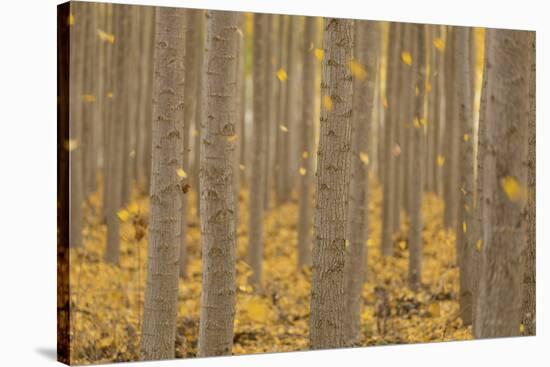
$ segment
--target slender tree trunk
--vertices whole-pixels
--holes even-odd
[[[529,118],[528,133],[527,180],[527,242],[525,247],[524,260],[523,292],[522,315],[522,320],[525,335],[536,335],[536,204],[536,96],[536,45],[535,32],[530,32],[531,52],[531,66],[529,84]]]
[[[267,21],[266,30],[267,34],[266,39],[265,56],[266,60],[265,65],[265,85],[266,91],[265,114],[265,121],[266,125],[265,132],[265,153],[264,157],[265,161],[264,165],[265,173],[264,206],[265,211],[269,210],[270,206],[271,185],[273,172],[270,165],[272,154],[272,145],[271,141],[272,131],[276,128],[275,113],[276,104],[274,90],[275,79],[276,77],[275,64],[273,60],[276,49],[274,48],[275,38],[274,15],[267,14]]]
[[[312,17],[305,17],[303,57],[304,63],[302,92],[303,96],[302,120],[300,123],[301,156],[300,181],[298,239],[298,268],[311,265],[311,237],[310,235],[312,222],[311,211],[311,206],[310,183],[312,175],[312,141],[314,118],[314,110],[315,106],[314,101],[317,85],[315,85],[315,54],[314,56],[315,44],[316,18]]]
[[[529,32],[489,29],[487,36],[490,40],[486,49],[487,67],[486,104],[487,154],[480,158],[484,159],[483,176],[483,233],[481,273],[479,278],[478,319],[474,332],[476,337],[481,338],[512,336],[520,335],[521,311],[521,285],[522,281],[521,258],[525,240],[524,213],[525,192],[527,173],[525,162],[527,150],[527,131],[529,123],[529,76],[531,45]]]
[[[154,80],[152,168],[150,202],[151,208],[148,253],[147,286],[146,285],[141,346],[141,356],[143,360],[175,358],[175,341],[179,269],[179,254],[182,234],[181,225],[181,207],[182,183],[178,174],[182,161],[181,157],[184,90],[184,67],[183,52],[185,44],[184,14],[182,9],[163,7],[157,7],[156,12]]]
[[[421,209],[422,205],[424,170],[424,160],[425,130],[425,113],[424,109],[426,88],[426,70],[425,29],[425,25],[417,23],[411,31],[416,44],[415,60],[416,66],[416,81],[415,83],[418,93],[415,99],[414,118],[413,126],[411,126],[413,139],[411,142],[412,147],[411,152],[416,159],[412,160],[414,175],[411,176],[410,216],[409,249],[409,287],[414,291],[418,290],[421,285],[422,259],[422,231],[423,225]]]
[[[240,29],[238,41],[239,61],[238,70],[238,82],[240,86],[238,86],[239,100],[239,111],[238,122],[240,126],[239,153],[239,163],[240,175],[238,188],[247,186],[246,173],[246,128],[245,124],[246,120],[246,105],[247,107],[246,98],[246,70],[245,66],[246,56],[245,20],[245,16],[241,15],[239,22]]]
[[[432,120],[434,127],[434,155],[431,161],[434,168],[434,185],[435,191],[440,198],[443,198],[443,187],[444,177],[443,179],[444,151],[442,141],[442,135],[444,119],[445,103],[444,92],[445,84],[444,75],[445,77],[444,68],[445,57],[444,50],[444,44],[438,48],[437,48],[434,62],[435,82],[433,86],[435,99],[434,104],[434,115]],[[442,26],[437,26],[436,37],[441,45],[443,41]]]
[[[352,56],[352,20],[326,18],[324,28],[324,45],[325,54],[322,71],[321,90],[323,105],[321,115],[320,137],[318,150],[314,239],[310,327],[310,345],[312,349],[335,348],[344,346],[345,341],[344,326],[344,271],[346,244],[346,220],[348,207],[347,203],[350,169],[350,163],[352,96],[352,79],[348,66]]]
[[[399,81],[397,77],[397,70],[400,60],[399,49],[399,36],[402,25],[398,23],[390,23],[389,38],[389,48],[387,61],[386,86],[386,98],[388,107],[386,111],[384,125],[384,174],[382,217],[382,226],[381,253],[385,256],[393,256],[393,232],[395,216],[394,209],[394,203],[395,197],[393,197],[395,181],[395,158],[393,153],[395,145],[394,143],[395,131],[395,122],[398,106],[397,95],[399,87]]]
[[[286,104],[286,95],[289,88],[286,76],[286,62],[288,50],[287,44],[288,22],[289,24],[288,16],[283,15],[279,15],[279,42],[277,66],[278,86],[277,98],[278,102],[278,106],[276,118],[276,122],[277,126],[275,140],[275,171],[276,175],[275,184],[276,200],[278,204],[282,203],[284,195],[283,192],[283,158],[284,142],[287,134],[281,127],[285,118]]]
[[[84,148],[83,139],[83,81],[85,69],[85,45],[83,41],[87,18],[84,11],[85,4],[79,3],[71,3],[71,14],[75,22],[71,25],[70,38],[70,63],[71,67],[70,80],[70,116],[69,133],[70,139],[67,145],[70,157],[70,237],[69,244],[71,248],[78,248],[83,246],[82,232],[83,216],[82,209],[82,205],[84,197],[83,166],[84,161],[83,152]]]
[[[246,58],[244,43],[245,42],[244,35],[243,22],[244,14],[239,14],[237,22],[239,27],[237,31],[237,60],[236,83],[236,101],[237,105],[236,116],[236,126],[237,138],[236,151],[234,158],[234,173],[233,177],[234,183],[235,221],[236,233],[239,226],[240,220],[240,200],[241,186],[245,184],[244,177],[244,154],[243,149],[245,146],[245,97],[244,93],[245,87],[245,56]]]
[[[102,115],[103,123],[103,187],[102,210],[102,214],[104,221],[108,225],[108,218],[111,207],[111,197],[113,189],[111,185],[111,179],[113,163],[113,157],[114,157],[112,144],[113,122],[113,78],[114,70],[113,50],[114,44],[110,42],[105,42],[105,66],[103,74],[104,76],[104,94]],[[105,4],[105,31],[108,35],[113,33],[113,4]]]
[[[265,85],[265,73],[263,72],[265,65],[265,51],[267,35],[267,15],[256,13],[254,17],[253,74],[253,98],[254,126],[252,143],[253,147],[250,189],[250,204],[249,235],[248,254],[249,260],[253,273],[250,278],[250,282],[257,290],[261,288],[263,251],[263,217],[265,181],[264,159],[265,149],[265,130],[267,126],[265,119],[265,102],[267,95]]]
[[[354,28],[355,52],[354,59],[356,72],[353,76],[353,116],[351,155],[351,179],[350,184],[348,221],[349,229],[349,245],[346,262],[345,322],[346,330],[346,340],[350,343],[358,343],[360,336],[360,315],[362,300],[362,290],[365,279],[367,261],[368,215],[368,159],[370,151],[369,143],[371,131],[375,84],[377,79],[378,47],[379,32],[377,22],[355,20]]]
[[[232,139],[235,135],[238,111],[236,81],[238,45],[238,14],[234,12],[207,11],[207,32],[204,69],[206,74],[203,95],[204,113],[203,117],[200,173],[201,185],[201,230],[203,241],[203,277],[198,349],[198,356],[231,355],[233,342],[233,325],[235,313],[235,293],[236,289],[235,270],[235,237],[233,175],[233,157],[235,145]]]
[[[461,127],[461,133],[457,138],[462,146],[460,160],[461,170],[460,191],[458,214],[458,220],[456,228],[456,248],[460,274],[460,315],[465,325],[470,325],[472,321],[472,298],[471,285],[473,281],[471,267],[471,259],[474,255],[475,247],[473,232],[474,184],[473,117],[471,89],[470,34],[469,28],[458,26],[455,30],[456,37],[455,58],[456,101],[458,108],[457,124]]]
[[[200,146],[201,146],[202,116],[202,102],[197,105],[194,119],[195,123],[193,132],[194,138],[194,163],[193,182],[192,186],[194,186],[196,194],[196,202],[195,204],[197,215],[200,215],[200,191],[201,193],[200,184],[200,155],[201,151]],[[199,33],[197,36],[201,45],[205,44],[205,16],[198,17],[197,32]],[[198,74],[197,95],[202,95],[202,91],[205,75],[202,69]],[[200,47],[196,50],[198,54],[197,56],[200,61],[199,66],[204,68],[204,47]]]

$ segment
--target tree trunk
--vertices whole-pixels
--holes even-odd
[[[473,281],[471,267],[471,259],[474,255],[475,247],[473,232],[474,220],[473,216],[474,200],[473,195],[474,191],[473,116],[471,89],[470,32],[469,28],[458,26],[455,30],[456,38],[456,44],[454,56],[455,70],[455,79],[456,103],[458,107],[457,123],[460,127],[461,133],[457,138],[462,146],[460,160],[461,170],[460,191],[458,213],[458,219],[455,232],[457,257],[460,273],[460,315],[465,325],[472,325],[472,296],[471,285]]]
[[[335,348],[344,346],[345,339],[343,322],[345,301],[344,296],[344,269],[346,246],[346,220],[348,207],[347,203],[350,168],[352,93],[352,79],[348,66],[352,56],[352,20],[325,18],[324,43],[325,56],[323,62],[321,85],[321,93],[323,102],[318,152],[316,194],[316,208],[315,217],[310,327],[310,345],[312,349]]]
[[[266,32],[265,60],[265,86],[266,90],[265,113],[265,121],[266,127],[264,131],[265,135],[264,139],[265,143],[264,167],[265,173],[264,206],[265,211],[269,210],[270,206],[271,184],[273,174],[271,164],[272,148],[272,131],[276,129],[275,112],[276,105],[274,89],[276,75],[275,64],[273,60],[276,49],[275,46],[275,38],[274,15],[268,14],[266,21]]]
[[[418,93],[415,99],[414,117],[414,121],[411,127],[412,131],[411,151],[412,156],[416,157],[412,162],[412,169],[414,173],[411,177],[410,215],[409,246],[409,286],[412,290],[417,291],[421,285],[422,255],[422,231],[423,225],[421,209],[422,209],[422,204],[424,172],[424,159],[425,131],[425,113],[424,109],[425,101],[426,70],[425,31],[425,25],[420,24],[416,24],[411,31],[416,47],[416,51],[414,55],[416,66],[415,70],[416,78],[415,83]]]
[[[483,234],[481,268],[479,279],[479,297],[477,301],[478,317],[474,332],[476,337],[481,338],[515,336],[520,334],[521,310],[521,293],[522,273],[520,260],[525,238],[524,216],[525,187],[527,172],[525,163],[527,150],[527,134],[529,114],[529,76],[531,43],[529,37],[529,32],[504,30],[488,29],[487,37],[489,41],[486,51],[487,64],[486,107],[487,150],[485,155],[480,158],[484,160],[483,175]]]
[[[280,128],[285,118],[286,104],[286,96],[288,88],[288,82],[285,76],[287,66],[286,62],[288,50],[287,44],[288,22],[289,24],[288,16],[283,15],[279,15],[279,42],[277,62],[278,83],[277,94],[278,105],[276,117],[276,122],[277,126],[275,140],[275,171],[276,175],[275,184],[276,201],[278,205],[283,202],[283,181],[282,173],[284,141],[287,137],[285,132]]]
[[[303,80],[303,99],[302,120],[300,124],[301,155],[300,180],[298,239],[298,269],[311,265],[311,238],[310,234],[312,222],[311,213],[311,205],[310,184],[312,165],[312,138],[314,119],[314,110],[315,106],[314,101],[316,88],[315,81],[315,54],[314,56],[315,44],[316,18],[310,17],[305,17],[304,40],[303,54],[304,64],[304,68],[302,76]]]
[[[193,182],[192,186],[194,187],[196,194],[196,201],[195,205],[196,209],[196,214],[200,217],[200,191],[201,193],[200,184],[200,154],[202,122],[202,101],[196,105],[195,117],[194,119],[195,123],[193,132],[194,140],[194,163]],[[202,95],[202,91],[205,75],[202,69],[204,65],[204,47],[200,47],[196,50],[198,54],[197,56],[200,61],[199,66],[201,69],[197,77],[198,79],[197,84],[197,95]],[[204,16],[198,17],[197,32],[199,33],[197,36],[201,45],[205,45],[205,25]]]
[[[143,360],[175,358],[175,341],[179,270],[179,254],[182,234],[181,225],[181,207],[182,185],[178,172],[181,167],[182,126],[184,93],[184,67],[183,52],[185,44],[184,13],[182,9],[163,7],[157,7],[156,14],[154,76],[152,168],[150,200],[150,221],[148,255],[147,284],[146,288],[141,343],[141,356]]]
[[[378,23],[371,21],[355,20],[354,29],[354,38],[355,42],[354,53],[354,68],[356,72],[353,76],[353,116],[351,155],[351,175],[349,199],[349,245],[346,262],[346,279],[345,312],[346,340],[353,344],[359,341],[360,335],[360,315],[362,300],[362,290],[365,279],[367,261],[368,215],[368,158],[371,151],[369,145],[371,130],[375,85],[377,79],[378,51]],[[362,71],[366,71],[366,76]]]
[[[263,246],[263,220],[265,180],[264,160],[265,148],[265,130],[267,126],[265,119],[265,102],[267,95],[265,85],[265,73],[263,72],[265,65],[265,42],[267,38],[267,15],[256,13],[254,17],[253,74],[253,100],[254,126],[252,143],[253,147],[250,189],[250,207],[248,257],[253,273],[250,278],[250,282],[257,290],[261,288],[262,272]]]
[[[530,32],[531,52],[531,66],[529,84],[529,103],[528,147],[527,166],[527,239],[524,255],[523,298],[522,309],[522,323],[524,326],[524,335],[536,335],[536,204],[536,96],[536,45],[535,32]]]
[[[394,148],[395,126],[395,122],[398,106],[397,96],[399,87],[399,81],[397,77],[397,69],[400,61],[399,50],[399,39],[400,29],[403,25],[396,23],[390,23],[389,38],[389,44],[386,79],[386,98],[388,107],[386,111],[384,125],[384,143],[383,170],[385,174],[384,178],[383,193],[382,218],[382,226],[381,253],[385,256],[393,256],[393,232],[395,216],[394,209],[394,203],[395,197],[393,197],[395,181],[395,171],[394,169],[395,161],[393,153]]]
[[[434,175],[434,185],[435,193],[441,198],[443,198],[443,186],[444,178],[443,174],[444,168],[444,149],[442,143],[442,134],[444,121],[445,101],[444,95],[445,81],[444,64],[445,60],[444,49],[445,46],[437,48],[434,61],[435,82],[432,86],[434,95],[434,115],[431,120],[434,127],[434,155],[431,159]],[[439,41],[443,42],[443,35],[442,26],[437,26],[436,37]]]
[[[201,230],[203,242],[203,276],[198,351],[199,356],[231,355],[233,342],[233,325],[235,313],[235,294],[236,290],[235,269],[235,238],[233,172],[233,157],[235,146],[233,139],[236,129],[238,111],[236,81],[238,45],[238,14],[234,12],[207,11],[207,32],[205,52],[205,79],[203,95],[203,114],[200,176],[201,184]]]

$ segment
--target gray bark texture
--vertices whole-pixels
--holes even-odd
[[[417,24],[412,31],[414,41],[417,45],[413,61],[416,65],[415,83],[418,93],[415,99],[414,115],[415,123],[410,127],[412,130],[411,153],[415,158],[412,162],[412,168],[415,173],[411,176],[410,217],[409,242],[409,287],[415,291],[419,289],[421,285],[422,257],[422,235],[423,223],[421,210],[422,206],[424,171],[424,159],[425,131],[425,127],[422,121],[425,121],[425,98],[426,70],[425,25]]]
[[[483,240],[481,252],[481,272],[479,278],[479,296],[477,300],[477,321],[474,328],[474,333],[477,338],[515,336],[520,334],[521,312],[521,286],[523,273],[520,261],[525,242],[525,233],[524,192],[526,185],[527,173],[526,158],[527,134],[529,115],[529,77],[531,46],[529,32],[488,29],[486,37],[489,41],[486,48],[487,72],[487,84],[485,90],[485,121],[487,131],[486,154],[480,158],[484,160],[482,197],[483,205]]]
[[[265,171],[263,166],[265,162],[264,156],[265,152],[265,130],[267,126],[265,119],[265,102],[267,95],[265,85],[265,73],[263,72],[265,65],[265,55],[267,22],[268,18],[267,15],[256,13],[254,17],[253,71],[253,110],[254,116],[253,120],[252,157],[252,161],[250,185],[250,209],[248,254],[249,262],[253,272],[249,281],[257,290],[261,288],[262,272],[263,246],[263,221],[265,178]]]
[[[234,12],[214,11],[206,11],[207,27],[204,68],[205,72],[203,95],[203,116],[201,124],[201,164],[200,169],[201,191],[201,231],[203,246],[203,268],[202,291],[198,349],[198,356],[208,356],[231,355],[233,342],[233,326],[235,311],[236,282],[235,277],[235,230],[233,178],[233,156],[235,149],[235,143],[231,138],[235,135],[238,111],[236,82],[238,43],[238,14]]]
[[[315,64],[316,62],[314,53],[315,45],[316,17],[306,17],[305,20],[303,53],[304,67],[302,75],[303,81],[303,99],[302,120],[300,123],[301,157],[299,198],[298,235],[298,260],[297,264],[299,269],[306,265],[311,265],[311,230],[312,225],[311,206],[310,183],[312,175],[312,161],[314,114],[315,102],[314,104],[315,92],[318,86],[315,83]]]
[[[460,315],[465,325],[471,325],[473,316],[472,307],[472,284],[473,280],[471,268],[472,258],[475,254],[475,238],[473,234],[474,220],[473,214],[474,206],[474,150],[473,127],[473,112],[471,90],[472,74],[470,51],[471,33],[469,28],[463,27],[455,27],[456,43],[454,56],[455,60],[455,81],[456,101],[458,109],[457,123],[460,127],[460,134],[456,137],[462,146],[460,160],[460,188],[458,214],[458,220],[456,224],[456,244],[457,258],[460,274]]]
[[[323,46],[325,53],[322,70],[321,93],[324,102],[322,108],[318,152],[316,190],[316,207],[314,223],[313,263],[310,324],[310,345],[312,349],[335,348],[344,346],[345,341],[343,313],[345,309],[344,286],[344,271],[346,244],[346,221],[348,207],[347,203],[350,169],[352,94],[352,78],[348,67],[352,56],[352,35],[353,21],[326,17],[324,27],[324,37]]]
[[[183,50],[185,45],[184,16],[182,9],[163,7],[157,7],[156,12],[156,21],[154,51],[154,68],[152,158],[150,201],[150,221],[148,251],[147,278],[141,340],[141,356],[142,360],[169,359],[175,357],[175,341],[179,274],[179,254],[182,234],[181,225],[181,208],[182,182],[177,172],[182,166],[181,152],[183,128],[184,74]]]
[[[345,281],[346,281],[345,312],[346,341],[353,344],[359,341],[360,335],[360,316],[363,284],[366,277],[367,267],[368,211],[368,159],[370,152],[369,142],[371,137],[372,114],[374,101],[375,85],[377,79],[379,26],[376,22],[355,20],[354,29],[354,59],[367,73],[365,77],[355,76],[353,80],[353,97],[351,161],[351,178],[350,183],[348,220],[349,232],[349,246],[347,250]]]

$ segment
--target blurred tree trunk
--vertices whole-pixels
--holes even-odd
[[[278,84],[277,95],[278,105],[276,119],[275,154],[275,174],[276,172],[275,185],[276,200],[277,204],[283,203],[283,158],[284,140],[286,140],[286,134],[281,127],[285,118],[286,104],[286,96],[288,89],[288,85],[286,72],[287,64],[286,64],[288,49],[287,45],[288,39],[287,40],[289,17],[284,15],[279,15],[279,44],[277,60],[277,70]]]
[[[182,9],[163,7],[157,7],[156,11],[153,106],[152,161],[152,169],[150,199],[150,222],[148,252],[147,284],[146,288],[141,339],[141,359],[146,360],[174,358],[178,291],[179,255],[182,234],[181,225],[181,209],[182,183],[177,171],[181,166],[182,127],[184,92],[184,68],[183,51],[185,46],[184,13]]]
[[[412,132],[411,151],[411,155],[415,157],[411,162],[412,170],[414,174],[410,176],[411,180],[410,203],[409,258],[409,287],[416,292],[421,287],[422,253],[422,230],[423,226],[422,213],[422,206],[424,171],[425,121],[425,113],[424,108],[425,104],[426,84],[426,70],[425,25],[416,23],[410,31],[416,44],[414,57],[416,65],[415,70],[415,84],[418,91],[415,99],[414,118],[414,122],[410,128]]]
[[[314,111],[315,105],[314,100],[317,87],[315,83],[315,34],[317,26],[315,17],[305,17],[303,57],[304,63],[304,68],[302,76],[303,80],[302,90],[303,98],[302,120],[299,126],[300,130],[301,150],[300,183],[298,226],[298,269],[311,265],[311,237],[310,235],[312,222],[311,211],[311,206],[310,183],[312,175],[312,160],[311,156],[313,139]]]
[[[248,257],[253,273],[250,278],[250,282],[258,291],[261,287],[263,251],[263,222],[265,179],[264,160],[265,148],[265,130],[267,126],[265,118],[265,103],[267,95],[264,70],[266,61],[265,52],[267,36],[267,15],[256,13],[254,17],[253,71],[253,108],[254,118],[252,145],[253,143],[250,191],[249,240],[248,247]]]
[[[349,247],[347,251],[345,280],[346,284],[345,301],[345,325],[346,340],[353,344],[359,342],[360,334],[360,315],[362,300],[362,291],[367,269],[367,250],[366,246],[368,235],[368,161],[371,150],[369,145],[371,132],[375,86],[377,78],[379,27],[377,22],[360,20],[355,20],[354,29],[354,45],[353,84],[353,99],[351,157],[351,176],[349,192],[349,210],[348,214],[349,238]]]
[[[527,186],[527,241],[524,256],[524,265],[525,269],[523,279],[522,323],[524,326],[524,335],[536,335],[536,204],[536,96],[536,45],[535,32],[530,32],[530,39],[531,47],[530,58],[531,66],[529,78],[529,110],[528,143],[527,170],[528,177]]]
[[[264,210],[268,211],[270,207],[270,199],[272,183],[272,167],[270,163],[272,156],[272,139],[273,131],[276,127],[275,115],[276,103],[274,91],[274,87],[276,75],[274,59],[276,50],[275,45],[275,38],[276,30],[274,26],[275,16],[268,13],[267,18],[266,41],[265,54],[265,84],[266,92],[265,115],[265,149],[264,162],[265,176],[264,203]]]
[[[394,226],[393,222],[396,216],[394,203],[395,197],[391,194],[395,192],[394,186],[395,184],[395,159],[394,155],[396,122],[398,106],[398,102],[397,97],[400,83],[399,83],[397,70],[400,62],[400,57],[399,53],[400,47],[400,30],[403,24],[391,22],[389,26],[389,45],[387,61],[386,84],[386,94],[387,106],[384,124],[384,135],[383,170],[385,174],[383,182],[382,228],[381,253],[385,256],[393,256],[393,230]]]
[[[475,254],[475,246],[473,233],[474,181],[473,110],[472,105],[473,99],[471,95],[472,87],[470,52],[470,30],[465,27],[457,27],[455,30],[456,44],[454,56],[456,86],[455,84],[456,102],[458,109],[457,123],[460,127],[461,150],[460,163],[460,192],[458,204],[458,218],[455,229],[456,237],[456,250],[460,274],[460,315],[465,325],[472,325],[472,298],[471,285],[472,281],[471,259]]]
[[[312,349],[336,348],[344,346],[345,341],[344,328],[344,271],[346,244],[346,220],[348,207],[347,202],[350,171],[351,121],[352,103],[352,79],[348,66],[352,56],[352,33],[353,21],[333,18],[325,18],[323,47],[325,51],[322,70],[321,89],[323,104],[321,115],[321,120],[317,167],[316,200],[313,258],[310,329],[310,345]]]
[[[201,193],[200,184],[200,154],[202,122],[202,102],[196,105],[193,134],[194,138],[194,160],[193,185],[196,193],[195,200],[196,214],[200,217],[200,191]],[[202,95],[202,91],[205,75],[202,69],[204,66],[204,47],[199,47],[197,50],[199,62],[200,72],[198,75],[197,88],[197,95]],[[197,36],[201,45],[205,45],[205,17],[202,16],[198,18],[197,30],[198,34]]]
[[[198,356],[231,355],[233,342],[233,325],[235,314],[235,293],[236,289],[235,270],[235,240],[233,170],[233,157],[235,146],[233,139],[235,135],[237,120],[237,94],[236,81],[238,45],[238,14],[234,12],[208,11],[205,56],[205,74],[203,100],[205,110],[203,114],[200,176],[201,184],[201,230],[203,241],[203,277],[198,349]]]
[[[105,42],[104,77],[104,89],[103,108],[101,116],[103,120],[103,184],[102,215],[104,222],[108,224],[109,213],[111,210],[111,200],[113,189],[111,182],[113,171],[113,158],[114,156],[112,142],[113,142],[112,135],[114,130],[113,123],[113,119],[114,103],[113,98],[114,52],[114,38],[112,43],[109,41]],[[113,4],[105,4],[105,14],[104,12],[105,22],[104,31],[108,34],[112,35],[114,30],[113,8]]]
[[[82,234],[83,220],[82,206],[84,198],[84,174],[83,170],[84,162],[83,149],[84,151],[83,136],[83,87],[85,68],[85,45],[84,40],[87,18],[85,14],[84,8],[86,4],[76,2],[71,4],[71,14],[74,20],[71,26],[70,37],[70,63],[71,67],[70,76],[70,116],[69,133],[70,139],[67,145],[70,156],[70,239],[69,243],[71,248],[80,248],[83,244]]]
[[[198,77],[200,70],[201,61],[198,57],[198,49],[203,48],[199,34],[200,18],[205,16],[202,10],[192,9],[186,9],[185,13],[186,24],[185,66],[184,115],[182,167],[185,173],[184,182],[186,185],[191,180],[188,176],[190,169],[190,137],[192,121],[195,119],[198,101]],[[182,236],[182,240],[180,252],[180,277],[185,278],[187,271],[187,240],[186,236]],[[182,198],[182,217],[181,226],[183,233],[187,233],[188,207],[188,196],[185,192]]]
[[[486,51],[487,64],[486,107],[487,150],[483,158],[483,232],[481,273],[479,277],[478,320],[474,329],[475,337],[482,338],[511,336],[520,335],[522,288],[521,254],[524,248],[525,232],[525,190],[527,178],[527,168],[525,164],[527,157],[527,131],[529,124],[529,78],[531,45],[529,32],[519,31],[488,29],[486,34],[489,41]]]
[[[107,215],[107,244],[105,254],[105,261],[115,264],[119,263],[120,234],[118,212],[122,205],[122,197],[124,185],[123,178],[123,169],[124,141],[127,140],[124,130],[127,119],[126,115],[127,109],[127,90],[125,80],[125,70],[127,55],[127,44],[124,39],[128,21],[128,6],[118,4],[113,6],[113,16],[115,40],[113,51],[113,105],[110,136],[110,152],[112,161],[110,170],[111,176],[109,184],[110,188],[109,211]]]
[[[444,122],[445,100],[445,82],[444,77],[445,47],[444,43],[443,30],[442,26],[433,26],[436,27],[434,42],[440,44],[436,49],[434,63],[434,75],[435,81],[433,85],[434,105],[432,124],[434,125],[434,155],[431,161],[433,166],[434,182],[434,190],[440,198],[443,198],[443,184],[444,180],[443,176],[444,164],[444,149],[442,139],[443,126]]]

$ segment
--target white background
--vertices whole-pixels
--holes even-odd
[[[56,328],[56,4],[57,0],[3,0],[0,16],[0,246],[0,366],[38,366],[55,364]],[[327,16],[525,29],[537,30],[537,159],[538,163],[537,198],[537,307],[537,337],[480,341],[382,347],[314,352],[307,352],[223,358],[149,362],[147,366],[275,366],[339,365],[358,366],[464,366],[489,365],[493,366],[548,365],[550,344],[548,318],[548,272],[542,264],[550,265],[544,245],[550,238],[548,231],[549,216],[545,212],[549,207],[547,191],[550,185],[547,167],[549,127],[541,122],[548,121],[547,106],[542,103],[548,84],[549,21],[545,1],[525,0],[517,1],[473,0],[379,0],[367,1],[337,0],[333,1],[295,0],[259,1],[233,0],[157,1],[126,1],[141,4],[167,5]],[[145,366],[136,362],[124,366]]]

